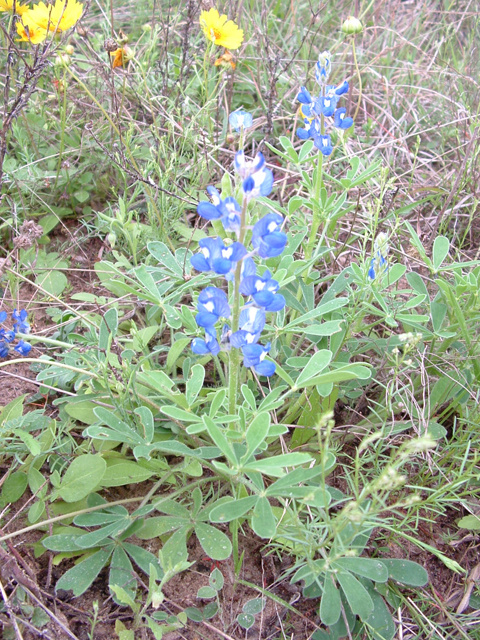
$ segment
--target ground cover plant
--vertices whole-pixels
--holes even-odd
[[[469,2],[262,2],[76,1],[27,3],[0,0],[2,106],[0,132],[0,288],[1,462],[0,515],[0,622],[3,638],[166,638],[365,639],[480,638],[478,406],[479,388],[479,133],[478,16]]]

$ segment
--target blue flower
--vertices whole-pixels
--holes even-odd
[[[14,350],[18,352],[19,354],[24,356],[28,355],[31,350],[32,346],[28,343],[27,343],[22,340],[20,340],[14,348]]]
[[[16,308],[12,314],[12,318],[15,322],[13,325],[13,330],[17,333],[24,333],[26,334],[30,332],[30,326],[28,322],[26,322],[28,316],[28,312],[24,309],[23,309],[18,313]]]
[[[269,361],[265,361],[264,359],[270,349],[270,343],[264,346],[257,344],[246,345],[242,347],[242,352],[244,356],[244,360],[243,363],[246,368],[253,368],[257,374],[269,377],[274,374],[276,367],[275,363]]]
[[[276,213],[270,213],[261,218],[254,226],[252,230],[252,237],[251,241],[253,246],[262,258],[267,258],[279,256],[284,250],[287,240],[287,235],[280,231],[283,221],[283,217]]]
[[[303,105],[311,105],[313,102],[312,98],[310,94],[307,89],[303,86],[302,86],[300,91],[297,96],[297,101],[301,103]]]
[[[224,291],[214,287],[206,287],[200,294],[198,300],[198,313],[196,317],[196,321],[198,325],[207,329],[213,328],[213,325],[217,322],[220,317],[229,318],[231,310],[228,301],[227,296]]]
[[[1,311],[0,314],[0,323],[2,323],[6,321],[8,315],[7,312],[3,311]]]
[[[226,231],[233,231],[238,233],[240,226],[240,216],[241,208],[237,201],[232,197],[228,197],[222,200],[218,191],[215,187],[211,186],[206,188],[211,198],[212,202],[208,202],[204,201],[199,203],[197,207],[197,213],[203,218],[209,220],[220,218],[223,225]]]
[[[324,156],[328,156],[332,153],[333,149],[331,141],[330,135],[326,134],[314,135],[314,142],[315,146],[319,149]]]
[[[240,314],[239,323],[239,330],[232,334],[230,338],[231,345],[236,348],[240,348],[247,345],[256,343],[259,339],[265,325],[265,311],[255,307],[251,306],[243,309]]]
[[[346,94],[349,90],[349,85],[348,81],[344,80],[343,83],[338,86],[339,87],[334,88],[334,91],[337,96],[340,96]]]
[[[194,338],[191,345],[192,351],[196,354],[203,355],[210,354],[216,356],[220,351],[220,347],[218,342],[216,338],[216,334],[215,329],[208,329],[205,333],[205,339],[199,338]]]
[[[251,114],[243,110],[238,110],[231,113],[229,117],[229,123],[232,128],[238,132],[243,128],[244,129],[250,128],[253,124],[253,118]]]
[[[245,256],[247,252],[244,246],[240,242],[235,242],[226,247],[220,238],[205,238],[199,241],[201,252],[191,257],[191,264],[197,270],[202,272],[213,271],[218,274],[227,274],[234,268],[235,264]]]
[[[336,96],[327,96],[323,97],[321,95],[315,103],[314,112],[317,116],[322,114],[326,117],[332,117],[334,114],[336,106],[338,99]]]
[[[234,164],[237,172],[243,180],[242,186],[245,196],[249,199],[253,197],[264,196],[268,196],[271,192],[273,185],[274,178],[271,170],[265,167],[265,160],[263,154],[259,152],[252,161],[246,161],[243,149],[235,154]]]
[[[240,288],[240,293],[247,296],[251,296],[257,306],[262,308],[266,311],[279,311],[286,305],[285,298],[281,295],[276,293],[279,288],[279,283],[272,279],[270,271],[266,270],[262,277],[258,276],[252,276],[246,277],[241,281]]]
[[[353,118],[349,117],[345,117],[346,115],[346,108],[340,108],[335,111],[334,118],[334,126],[341,129],[349,129],[353,124]]]
[[[8,331],[6,332],[2,330],[2,334],[0,336],[1,338],[5,339],[6,342],[11,343],[15,340],[15,335],[16,335],[15,331]]]
[[[0,341],[0,358],[5,358],[8,356],[9,352],[9,347],[8,343],[4,341]]]

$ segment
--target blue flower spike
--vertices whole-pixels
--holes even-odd
[[[209,285],[199,295],[197,305],[196,324],[204,330],[205,337],[194,337],[191,346],[193,354],[216,357],[221,352],[239,349],[243,352],[243,365],[262,376],[274,375],[276,364],[265,359],[271,344],[263,346],[258,343],[266,323],[266,313],[279,311],[285,307],[285,298],[278,293],[280,286],[267,269],[259,276],[252,255],[265,259],[279,256],[286,246],[287,236],[282,230],[284,219],[281,215],[272,212],[259,219],[251,230],[251,249],[247,249],[242,243],[208,237],[199,241],[200,252],[191,257],[191,265],[199,272],[212,272],[228,281],[230,300],[236,301],[235,313],[231,309],[227,293],[221,288]],[[245,238],[248,227],[248,204],[251,199],[271,194],[274,178],[272,171],[266,166],[263,154],[258,152],[252,160],[246,160],[245,153],[241,150],[235,154],[234,163],[235,169],[241,180],[243,195],[243,209],[233,197],[223,198],[214,185],[206,188],[211,201],[198,203],[197,213],[206,220],[221,220],[225,230],[234,233],[239,238]],[[229,119],[231,127],[242,131],[252,124],[251,115],[245,112],[238,111],[231,114]],[[302,87],[301,98],[306,115],[313,108],[311,95]],[[234,332],[226,322],[232,316],[236,319]],[[316,135],[320,135],[320,130],[312,117],[312,127]],[[231,380],[239,380],[233,374]]]
[[[13,330],[5,330],[4,328],[0,328],[0,358],[7,358],[12,348],[11,346],[14,342],[17,336],[17,333],[28,334],[30,331],[30,326],[27,320],[28,316],[28,312],[24,309],[18,311],[16,308],[12,313],[12,318]],[[17,353],[24,356],[28,355],[32,348],[30,344],[20,339],[13,348]],[[7,312],[1,310],[0,315],[0,323],[3,323],[7,320],[8,316]]]
[[[346,116],[346,108],[337,108],[339,100],[349,91],[349,83],[345,80],[337,86],[327,84],[331,69],[331,54],[327,50],[320,54],[315,67],[315,78],[320,87],[320,93],[316,96],[310,94],[306,88],[302,86],[296,98],[301,106],[300,111],[304,121],[305,127],[298,128],[296,132],[299,139],[306,140],[312,137],[316,147],[325,156],[331,155],[333,148],[327,126],[331,125],[340,130],[348,130],[354,125],[353,118]]]
[[[388,237],[386,233],[382,232],[377,235],[374,244],[374,254],[371,259],[368,271],[368,276],[371,280],[375,280],[376,277],[388,270],[388,254],[389,250],[388,241]]]

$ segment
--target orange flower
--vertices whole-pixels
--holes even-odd
[[[134,53],[132,49],[126,45],[110,53],[111,56],[113,56],[112,67],[114,69],[118,67],[123,67],[127,65],[130,60],[134,58]]]
[[[234,60],[233,55],[228,51],[226,51],[221,57],[217,59],[214,63],[215,66],[226,66],[224,67],[230,66],[233,70],[236,68],[236,64]]]

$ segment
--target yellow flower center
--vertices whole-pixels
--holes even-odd
[[[213,41],[214,40],[215,41],[221,38],[222,37],[222,33],[219,29],[212,27],[210,31],[210,33]]]

